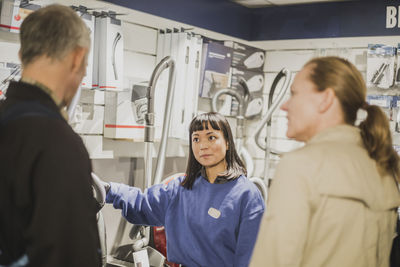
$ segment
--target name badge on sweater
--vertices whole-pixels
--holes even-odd
[[[220,211],[216,209],[211,207],[210,209],[209,207],[208,213],[210,216],[216,219],[218,219],[220,217],[221,213]]]

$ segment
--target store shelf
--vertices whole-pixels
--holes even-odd
[[[102,149],[106,151],[112,151],[114,159],[115,158],[125,157],[130,158],[144,158],[145,144],[142,140],[132,140],[124,139],[126,140],[117,139],[103,138],[103,145]],[[187,141],[180,140],[175,138],[169,138],[167,147],[166,152],[166,157],[179,157],[183,158],[187,156],[188,146]],[[154,144],[152,151],[152,157],[155,158],[157,157],[160,143],[157,140]]]
[[[2,42],[19,43],[19,35],[18,33],[14,33],[3,30],[0,30],[0,41]]]
[[[367,87],[367,94],[370,95],[384,95],[395,96],[399,96],[400,94],[400,85],[395,85],[391,87],[387,89],[386,89],[375,87]]]

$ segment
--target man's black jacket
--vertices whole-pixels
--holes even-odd
[[[91,163],[87,152],[81,139],[61,116],[57,118],[46,116],[25,116],[10,121],[0,127],[0,265],[7,265],[24,255],[28,256],[30,266],[56,267],[71,266],[100,266],[100,246],[96,220],[96,204],[92,196],[91,182]],[[0,117],[13,107],[22,102],[36,103],[56,114],[61,112],[49,95],[39,88],[22,82],[12,82],[7,91],[6,100],[0,104]]]

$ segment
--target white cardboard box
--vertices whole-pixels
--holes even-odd
[[[99,18],[99,23],[95,25],[99,28],[99,39],[100,47],[99,45],[98,72],[98,84],[100,89],[109,90],[122,90],[124,73],[123,68],[123,59],[124,55],[123,46],[123,37],[121,21],[117,19],[109,17]]]
[[[104,106],[101,105],[87,104],[80,103],[76,108],[75,114],[78,116],[77,120],[78,122],[72,127],[76,132],[80,134],[103,134],[104,116]]]
[[[19,28],[17,24],[18,20],[21,20],[21,16],[20,18],[19,13],[20,2],[22,1],[16,0],[2,0],[1,3],[0,24],[0,29],[7,31],[14,32],[19,32]]]

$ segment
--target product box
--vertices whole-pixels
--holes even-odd
[[[367,95],[367,100],[368,104],[378,106],[384,109],[389,109],[393,107],[397,107],[397,102],[399,98],[398,96],[384,95]]]
[[[0,3],[1,3],[0,24],[0,29],[7,31],[19,33],[19,27],[17,27],[17,22],[22,19],[19,15],[19,10],[21,1],[19,0],[2,0]]]
[[[187,45],[185,33],[180,32],[176,29],[166,29],[159,33],[159,39],[157,51],[157,64],[163,59],[168,56],[174,60],[175,64],[175,85],[170,89],[174,89],[172,103],[184,103],[184,84],[187,68],[187,64],[185,61],[185,48]],[[154,107],[156,131],[157,132],[161,133],[162,129],[165,108],[166,106],[169,81],[169,77],[171,69],[168,68],[162,71],[156,83],[154,94]],[[182,116],[184,108],[184,105],[173,105],[171,108],[171,120],[170,125],[174,125],[174,127],[170,127],[169,132],[170,137],[180,138],[182,134],[183,126]],[[158,138],[157,133],[154,138]]]
[[[85,23],[88,28],[90,32],[90,41],[91,39],[90,49],[87,60],[86,74],[84,78],[82,79],[81,86],[83,88],[93,88],[92,80],[93,76],[93,63],[94,47],[95,39],[94,41],[95,23],[95,17],[92,15],[88,13],[88,11],[87,7],[83,6],[75,7],[77,6],[73,6],[71,7],[75,10]]]
[[[221,44],[215,42],[203,43],[202,54],[202,65],[200,73],[201,76],[200,81],[200,87],[199,92],[201,97],[212,98],[216,91],[220,89],[226,88],[230,86],[230,68],[232,61],[232,48],[227,47]]]
[[[123,82],[123,38],[121,20],[117,19],[115,12],[109,11],[108,13],[102,12],[100,16],[96,18],[96,31],[99,35],[94,40],[99,42],[98,53],[98,58],[96,62],[98,69],[98,74],[97,78],[98,84],[98,88],[101,89],[115,91],[122,90]],[[97,81],[95,76],[94,83]]]
[[[184,137],[186,132],[188,132],[184,129],[185,123],[185,116],[184,115],[186,111],[185,109],[186,95],[190,93],[191,88],[187,88],[186,85],[187,79],[190,73],[189,66],[189,61],[191,46],[191,34],[183,31],[177,31],[177,29],[173,29],[171,33],[171,52],[170,56],[175,60],[175,73],[176,73],[174,91],[172,104],[171,122],[172,128],[171,126],[169,132],[171,137],[178,138],[180,139]],[[169,76],[168,74],[165,76]]]
[[[39,9],[42,6],[35,4],[29,3],[29,0],[16,1],[12,1],[4,0],[2,7],[0,27],[1,28],[11,32],[19,33],[21,25],[23,21],[28,15],[34,11]],[[17,6],[19,2],[19,8]]]
[[[261,114],[263,106],[263,100],[262,93],[264,85],[264,73],[260,71],[253,71],[232,67],[231,70],[231,88],[236,89],[244,97],[246,93],[243,88],[239,83],[242,78],[246,83],[249,90],[248,94],[249,94],[247,105],[245,108],[245,115],[247,118],[251,118],[257,115]],[[232,99],[230,116],[238,116],[238,108],[239,102],[234,98]]]
[[[20,4],[20,8],[19,9],[18,14],[15,18],[15,21],[12,26],[16,28],[17,29],[16,32],[19,32],[20,27],[23,21],[28,15],[34,11],[39,9],[41,6],[37,4],[28,3],[30,2],[27,0],[22,0]]]
[[[394,114],[395,108],[397,111],[398,103],[399,99],[400,101],[400,96],[382,95],[367,95],[367,100],[366,98],[367,103],[371,105],[375,105],[381,108],[387,116],[390,122],[394,120]]]
[[[395,77],[396,57],[397,51],[396,47],[380,44],[368,44],[367,61],[367,71],[366,78],[368,87],[377,87],[387,89],[393,86]]]
[[[88,104],[105,105],[105,91],[101,90],[95,90],[82,88],[81,93],[80,100],[79,102],[84,104]]]
[[[238,84],[240,79],[244,79],[245,80],[250,93],[256,93],[262,91],[264,86],[264,73],[261,71],[254,71],[233,67],[232,66],[231,85],[232,88],[236,88],[242,91],[242,87]]]
[[[73,129],[79,134],[99,134],[99,135],[103,134],[104,109],[104,106],[102,105],[87,104],[80,103],[76,106],[75,115],[74,121],[76,122],[72,124]]]
[[[183,29],[166,29],[159,32],[157,52],[157,62],[161,61],[164,57],[169,56],[175,61],[175,81],[173,97],[173,104],[171,114],[171,126],[169,132],[169,137],[181,139],[187,139],[187,130],[192,119],[197,112],[198,90],[199,86],[200,68],[202,49],[202,37],[186,31]],[[167,92],[169,80],[169,68],[161,73],[156,85],[155,92],[155,103],[156,122],[158,128],[162,129],[162,122],[158,125],[157,121],[164,117],[165,106],[167,99]],[[176,103],[184,103],[182,104],[174,104]]]
[[[232,66],[244,69],[256,71],[263,71],[264,64],[265,60],[265,51],[261,49],[253,47],[243,44],[231,41],[224,41],[224,45],[233,49],[232,58]]]
[[[159,30],[158,32],[157,41],[156,58],[156,64],[158,64],[164,57],[164,48],[165,34],[165,30]]]
[[[187,133],[191,122],[193,118],[197,115],[198,103],[199,91],[198,93],[199,86],[201,61],[202,55],[202,50],[203,38],[199,35],[192,34],[189,53],[188,64],[188,70],[186,78],[185,93],[185,101],[184,120],[183,139],[187,140],[188,138]]]
[[[134,84],[131,89],[125,89],[121,91],[105,91],[105,108],[104,131],[104,137],[116,139],[132,139],[136,141],[144,141],[145,115],[147,112],[147,100],[146,95],[148,86],[140,84]],[[154,123],[155,129],[155,140],[159,140],[161,137],[162,126],[163,124],[164,110],[159,108],[160,106],[164,107],[166,106],[159,102],[165,102],[165,98],[155,97],[154,102],[155,113],[154,115],[155,119]]]
[[[94,89],[98,89],[99,87],[99,55],[100,45],[101,25],[101,21],[102,17],[106,17],[108,13],[104,12],[99,12],[95,11],[93,12],[94,20],[94,39],[93,44],[94,42],[93,51],[93,60],[92,81],[92,88]]]
[[[20,78],[20,73],[21,69],[19,64],[12,63],[6,62],[0,62],[0,99],[1,99],[5,98],[5,94],[8,87],[10,81],[15,80],[19,80]]]
[[[142,120],[138,121],[137,122],[134,113],[137,107],[132,102],[132,90],[125,90],[121,91],[105,91],[105,107],[104,130],[104,137],[118,139],[135,139],[144,140],[144,124]]]

